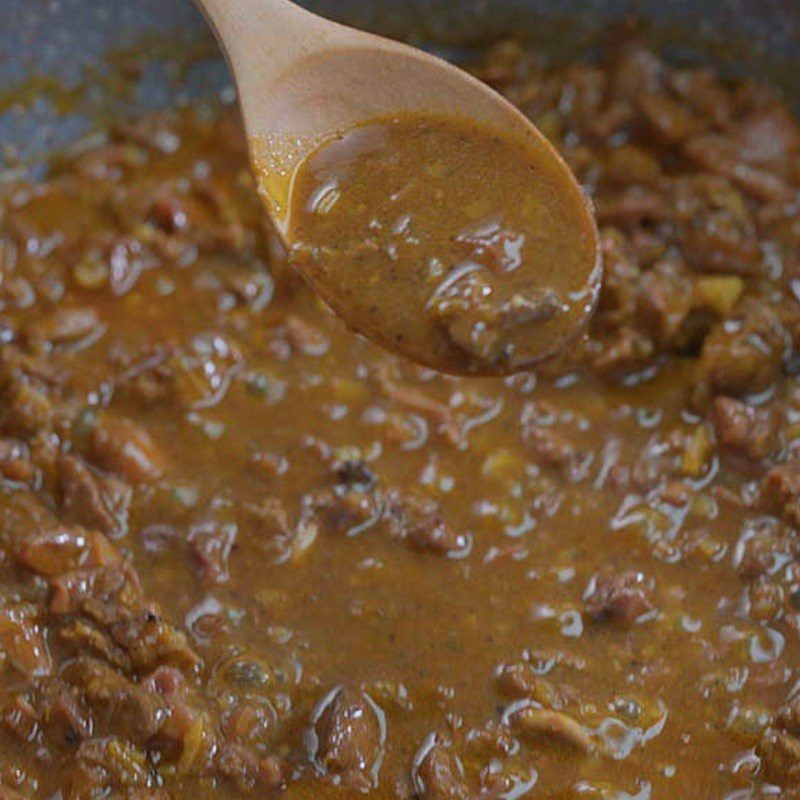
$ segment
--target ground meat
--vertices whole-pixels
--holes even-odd
[[[592,52],[592,63],[546,68],[538,54],[515,42],[499,43],[486,72],[550,136],[597,205],[605,272],[597,314],[562,360],[502,382],[455,379],[388,358],[332,321],[290,270],[253,187],[235,114],[145,118],[111,131],[111,142],[60,157],[41,184],[28,185],[9,173],[0,193],[0,611],[0,733],[8,739],[0,764],[1,799],[172,800],[176,797],[271,797],[290,782],[289,795],[389,795],[408,800],[484,800],[540,794],[552,798],[640,793],[691,795],[699,775],[708,796],[800,795],[800,709],[794,690],[800,584],[799,356],[800,134],[791,112],[770,90],[701,68],[674,69],[634,41],[626,24],[606,56]],[[519,233],[474,226],[457,237],[465,259],[480,260],[484,270],[439,298],[443,334],[488,359],[497,356],[498,331],[541,313],[537,295],[489,308],[479,296],[518,255]],[[665,778],[651,764],[671,764],[685,732],[692,762]],[[591,579],[581,606],[575,585],[603,565],[637,565],[658,581],[607,566]],[[309,719],[309,700],[337,681],[350,681],[326,697]],[[383,719],[370,697],[387,707],[389,739],[383,744]],[[432,609],[415,639],[415,619],[429,601]],[[530,589],[547,601],[531,618]],[[439,727],[412,758],[415,738]]]
[[[313,761],[323,776],[352,789],[367,791],[375,788],[384,744],[382,713],[365,694],[349,687],[340,687],[325,697],[315,711],[312,721],[315,744],[310,754]]]
[[[607,571],[595,574],[589,582],[583,596],[586,613],[595,620],[609,619],[624,625],[634,624],[653,610],[654,606],[650,598],[651,584],[641,573],[631,571],[620,573]]]
[[[721,445],[732,453],[753,461],[758,461],[767,457],[773,452],[776,445],[776,425],[772,413],[765,409],[756,408],[740,401],[725,397],[717,397],[714,402],[714,424],[716,435]]]

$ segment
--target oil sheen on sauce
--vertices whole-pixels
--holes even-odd
[[[451,373],[501,374],[525,368],[563,348],[580,330],[594,306],[600,279],[596,231],[580,188],[546,143],[524,141],[460,118],[411,113],[368,122],[322,144],[299,167],[293,181],[287,237],[293,263],[336,312],[354,328],[384,346],[428,366]]]

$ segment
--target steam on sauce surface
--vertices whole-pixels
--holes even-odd
[[[596,233],[581,192],[548,145],[493,131],[462,119],[410,113],[367,123],[323,144],[300,167],[294,179],[288,234],[292,261],[349,324],[379,343],[416,361],[452,373],[504,373],[530,366],[564,346],[583,326],[596,300],[600,275]]]

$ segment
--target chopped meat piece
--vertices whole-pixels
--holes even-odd
[[[12,350],[5,348],[0,355],[0,429],[5,433],[23,438],[30,437],[37,433],[51,428],[54,420],[54,411],[44,387],[37,387],[34,383],[35,379],[26,373],[22,359]]]
[[[662,261],[642,275],[639,285],[637,309],[640,322],[656,344],[662,347],[675,337],[689,313],[692,305],[692,282],[687,276],[684,268],[678,263]]]
[[[768,728],[764,733],[755,749],[760,758],[766,774],[770,780],[784,786],[800,786],[800,739],[784,730]]]
[[[42,627],[37,622],[35,609],[24,605],[14,605],[0,608],[0,650],[9,663],[24,675],[33,678],[45,676],[51,672],[53,663]]]
[[[696,370],[694,393],[695,402],[700,402],[709,396],[724,394],[740,397],[765,391],[779,377],[782,365],[791,347],[790,336],[773,310],[762,303],[744,301],[737,315],[717,325],[705,340]]]
[[[528,706],[513,714],[511,720],[515,728],[523,735],[530,738],[557,740],[587,752],[592,752],[596,749],[594,742],[589,734],[585,729],[575,718],[564,712]]]
[[[616,134],[622,131],[633,122],[636,116],[636,112],[632,103],[627,101],[614,101],[610,103],[586,124],[586,130],[590,137],[603,141],[607,141]]]
[[[39,714],[37,710],[31,703],[29,698],[20,694],[13,697],[3,705],[2,720],[8,730],[18,737],[22,742],[32,742],[38,734]]]
[[[417,800],[467,800],[471,795],[464,778],[463,766],[453,751],[451,745],[439,737],[430,737],[415,756],[412,772],[413,786]]]
[[[94,730],[97,735],[111,735],[116,734],[131,737],[139,744],[143,744],[155,736],[168,712],[168,707],[161,697],[133,683],[110,667],[95,659],[80,657],[66,664],[60,676],[67,684],[77,689],[90,712],[94,723]]]
[[[521,435],[522,441],[526,448],[531,452],[538,463],[544,466],[567,468],[573,468],[579,458],[579,454],[577,450],[567,438],[551,427],[537,423],[539,412],[536,404],[531,403],[526,405],[520,417]]]
[[[612,183],[616,185],[625,186],[631,184],[656,185],[662,174],[662,167],[656,156],[647,151],[634,145],[626,144],[611,150],[603,166],[603,178],[605,182]]]
[[[790,463],[776,466],[769,470],[762,480],[759,489],[759,505],[766,511],[780,517],[793,526],[800,529],[800,464]]]
[[[167,234],[174,234],[186,228],[188,223],[188,219],[184,203],[174,194],[162,194],[154,200],[149,213],[156,225]]]
[[[453,444],[457,446],[463,442],[464,437],[462,416],[456,411],[450,408],[447,403],[438,400],[416,386],[398,382],[387,368],[382,365],[376,371],[376,377],[382,392],[395,403],[421,415],[429,419],[446,438]]]
[[[35,319],[25,327],[25,336],[29,345],[36,349],[40,349],[45,346],[73,344],[92,336],[100,329],[100,323],[96,309],[88,308],[61,308],[54,311],[48,316]]]
[[[651,339],[633,327],[622,326],[615,335],[601,342],[602,346],[591,362],[592,366],[599,374],[608,376],[613,379],[619,379],[637,371],[641,369],[649,362],[655,351],[654,345]]]
[[[723,86],[718,77],[712,69],[706,68],[675,70],[671,78],[670,85],[673,91],[690,105],[699,116],[710,118],[717,127],[726,127],[733,113],[733,106],[730,94]]]
[[[43,716],[46,723],[45,729],[49,738],[75,743],[91,738],[92,722],[89,711],[80,703],[76,692],[67,687],[61,682],[53,682],[43,687],[44,698],[41,702],[44,711]]]
[[[190,560],[197,570],[202,580],[208,583],[221,583],[229,579],[229,559],[235,544],[237,529],[235,525],[230,523],[204,522],[191,527],[188,537],[188,541]]]
[[[314,762],[324,776],[332,779],[348,788],[363,791],[376,788],[379,767],[382,756],[385,735],[380,711],[366,695],[349,687],[341,687],[326,696],[314,712],[313,727],[316,743],[311,755]]]
[[[601,224],[617,226],[623,229],[627,229],[641,225],[646,222],[653,223],[672,219],[674,212],[666,197],[660,192],[655,189],[643,186],[635,185],[625,187],[621,192],[611,196],[602,196],[598,198],[596,205],[596,212],[598,220]]]
[[[285,781],[285,770],[279,759],[273,755],[259,755],[252,752],[237,743],[223,743],[214,757],[216,769],[223,776],[233,781],[240,792],[257,792],[275,790],[281,787]]]
[[[633,318],[637,303],[638,283],[641,273],[640,269],[630,254],[628,244],[622,234],[608,229],[601,236],[601,246],[604,268],[604,274],[594,324],[599,330],[614,329]]]
[[[437,290],[427,306],[435,319],[452,342],[484,363],[493,364],[511,359],[515,356],[515,347],[523,330],[544,322],[568,311],[568,307],[557,293],[550,288],[531,287],[515,293],[507,299],[499,298],[486,274],[474,271],[457,280],[444,284],[446,288]]]
[[[743,402],[726,397],[717,397],[714,402],[714,423],[716,434],[721,444],[730,451],[751,460],[757,461],[765,458],[773,452],[776,444],[776,425],[772,415],[768,410],[756,408]]]
[[[568,119],[578,126],[591,122],[600,111],[603,104],[608,81],[607,76],[604,70],[596,66],[580,64],[568,67],[566,71],[566,77],[571,94],[569,108],[565,109]]]
[[[293,349],[305,355],[314,356],[320,356],[325,354],[330,346],[327,338],[320,329],[303,319],[295,315],[289,315],[285,321],[286,332]]]
[[[646,93],[639,96],[638,105],[645,118],[661,138],[670,143],[679,143],[695,133],[702,124],[691,110],[684,104],[665,93]]]
[[[380,513],[380,509],[373,494],[364,491],[354,490],[342,493],[334,491],[324,491],[309,497],[308,501],[313,509],[314,515],[321,523],[323,530],[335,534],[350,536],[362,531],[378,520]]]
[[[502,691],[513,697],[522,698],[528,698],[537,702],[548,708],[561,710],[566,702],[562,692],[549,681],[537,673],[531,663],[525,662],[502,665],[497,674],[497,682]]]
[[[741,157],[749,163],[765,166],[779,171],[785,169],[790,158],[800,152],[800,126],[784,104],[776,102],[764,107],[759,108],[749,115],[737,120],[730,128],[729,134]]]
[[[135,595],[139,588],[137,577],[126,564],[103,567],[71,570],[51,579],[52,594],[50,608],[54,614],[64,615],[73,613],[89,602],[107,602],[112,599],[126,603],[135,601]]]
[[[93,654],[109,664],[127,673],[133,669],[130,659],[124,649],[115,644],[107,633],[93,623],[81,617],[77,616],[61,625],[58,630],[59,642],[65,646],[65,650],[79,654]],[[54,600],[50,607],[54,614],[63,614],[61,601],[55,599],[54,593]]]
[[[83,741],[78,748],[75,761],[66,787],[69,798],[77,800],[89,800],[94,797],[106,795],[127,797],[132,788],[155,789],[151,766],[145,753],[123,737],[92,738]]]
[[[88,527],[96,528],[107,535],[121,535],[126,531],[129,505],[131,500],[131,488],[117,477],[95,474],[80,458],[68,455],[60,458],[58,462],[62,506],[67,517]]]
[[[198,657],[188,644],[185,635],[165,621],[155,607],[145,605],[141,603],[129,609],[113,609],[109,615],[104,610],[100,615],[100,621],[104,621],[113,640],[127,652],[134,667],[139,670],[149,670],[165,664],[172,664],[187,670],[195,669],[199,661]]]
[[[715,134],[706,134],[689,139],[685,146],[686,155],[700,167],[728,178],[748,194],[761,201],[790,202],[797,196],[797,190],[781,177],[765,169],[749,164],[743,159],[741,151],[730,140]]]
[[[696,215],[684,226],[681,244],[681,252],[687,262],[697,271],[749,277],[761,277],[766,275],[766,267],[762,250],[754,230],[750,225],[734,218],[729,212],[716,210]]]
[[[599,572],[592,577],[584,593],[584,601],[586,613],[596,620],[609,619],[625,625],[633,624],[652,611],[654,607],[649,595],[650,583],[641,573],[635,572],[616,573],[612,572]]]
[[[527,424],[523,430],[523,440],[527,447],[531,450],[538,462],[548,466],[565,466],[571,463],[576,455],[576,450],[565,437],[550,428],[533,424]]]
[[[37,573],[50,577],[55,577],[79,568],[92,568],[119,564],[121,557],[112,544],[100,533],[79,528],[55,526],[41,529],[33,535],[24,539],[19,543],[16,554],[20,562]]]
[[[163,474],[166,463],[165,458],[149,433],[129,419],[112,417],[107,415],[99,420],[91,435],[91,449],[93,456],[103,468],[120,475],[133,483],[156,480]]]
[[[784,704],[778,711],[777,718],[778,724],[791,735],[796,736],[800,735],[800,696],[795,696]]]
[[[656,92],[661,88],[666,74],[665,65],[653,51],[634,39],[630,39],[614,49],[614,61],[611,71],[611,91],[614,96],[629,100],[635,99],[644,94]]]
[[[424,517],[410,526],[407,532],[408,541],[413,549],[454,557],[463,557],[469,550],[471,546],[471,538],[468,534],[456,532],[448,525],[440,514],[436,513]]]
[[[371,491],[374,487],[377,481],[377,476],[364,461],[345,460],[334,464],[334,470],[337,480],[349,490],[364,491]]]

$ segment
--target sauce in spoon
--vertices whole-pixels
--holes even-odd
[[[307,157],[294,174],[286,235],[293,263],[338,314],[358,331],[419,363],[450,373],[502,374],[524,369],[561,350],[579,333],[595,305],[601,276],[596,229],[585,198],[568,169],[545,142],[523,140],[462,118],[411,112],[370,121],[323,143]]]

